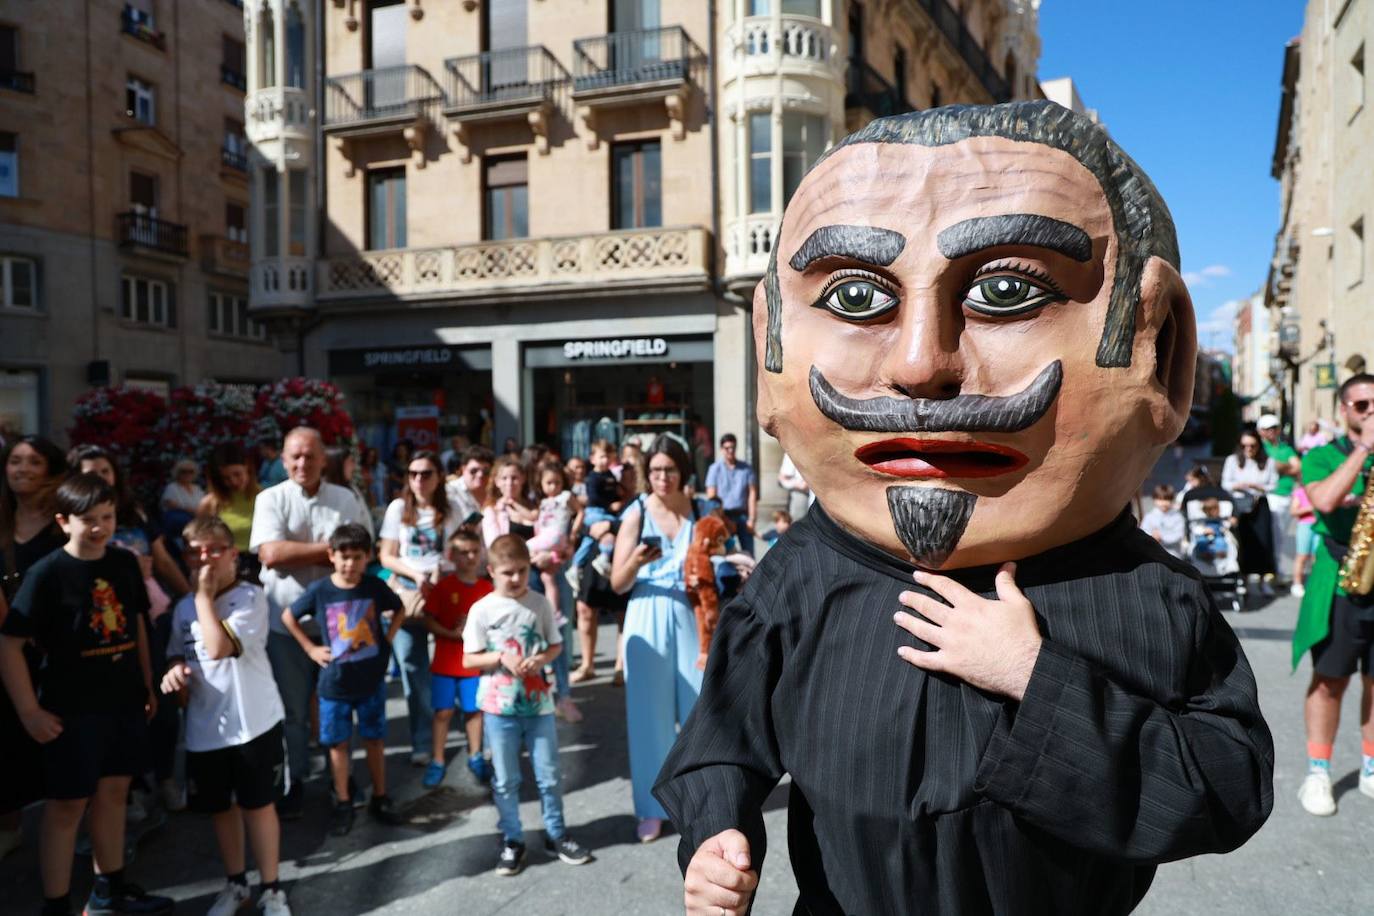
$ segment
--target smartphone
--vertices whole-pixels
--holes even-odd
[[[658,536],[645,536],[639,541],[653,552],[661,552],[661,538]]]
[[[483,517],[480,512],[474,511],[465,518],[462,524],[467,526],[478,525],[482,522]]]

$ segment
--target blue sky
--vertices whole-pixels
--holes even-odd
[[[1231,318],[1235,301],[1259,291],[1265,279],[1279,217],[1278,183],[1270,177],[1285,43],[1301,31],[1305,3],[1294,0],[1158,0],[1146,4],[1096,0],[1042,0],[1040,79],[1072,76],[1087,107],[1095,108],[1117,141],[1151,176],[1171,209],[1178,230],[1183,269],[1197,310],[1201,345],[1232,350]]]

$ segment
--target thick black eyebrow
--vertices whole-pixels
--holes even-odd
[[[1086,262],[1091,258],[1092,246],[1090,237],[1079,227],[1053,218],[1032,214],[1004,214],[966,219],[939,232],[937,236],[937,245],[943,257],[953,260],[993,247],[1009,245],[1026,246],[1050,249],[1080,262]]]
[[[844,257],[879,266],[888,266],[900,255],[906,244],[906,238],[896,231],[880,227],[845,225],[831,225],[818,228],[801,244],[788,263],[793,270],[802,271],[815,261],[825,257]]]

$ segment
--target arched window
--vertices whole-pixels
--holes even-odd
[[[259,76],[258,85],[263,88],[276,86],[276,54],[275,49],[276,39],[274,18],[271,8],[264,3],[259,17],[258,30],[258,60]]]
[[[299,5],[293,2],[287,10],[285,39],[286,49],[286,85],[291,87],[305,88],[305,28]]]

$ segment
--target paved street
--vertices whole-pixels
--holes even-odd
[[[543,834],[531,830],[531,867],[521,876],[506,880],[490,875],[497,850],[494,813],[458,762],[441,790],[425,794],[400,742],[404,703],[395,696],[388,707],[394,721],[388,759],[397,797],[408,803],[410,826],[388,829],[368,823],[362,813],[353,832],[343,840],[326,837],[327,796],[324,782],[311,782],[307,819],[284,826],[284,869],[296,914],[386,913],[481,914],[536,910],[544,914],[667,914],[674,911],[680,894],[673,837],[645,847],[634,841],[624,736],[622,694],[604,677],[575,691],[586,720],[575,727],[560,723],[568,821],[580,839],[596,851],[597,861],[579,869],[548,861],[536,850]],[[1349,696],[1335,761],[1340,810],[1334,818],[1321,820],[1303,814],[1294,796],[1304,768],[1301,703],[1307,670],[1288,676],[1289,634],[1296,615],[1296,600],[1285,597],[1261,610],[1228,618],[1240,634],[1260,680],[1262,702],[1277,741],[1276,803],[1273,818],[1245,848],[1229,856],[1208,856],[1163,867],[1140,914],[1288,914],[1296,901],[1305,909],[1340,916],[1368,911],[1370,862],[1374,860],[1374,803],[1355,789],[1358,762],[1357,703]],[[149,887],[178,898],[181,913],[202,913],[222,881],[209,824],[183,813],[142,841],[131,874]],[[785,861],[785,791],[778,790],[766,818],[773,847],[755,912],[761,916],[790,914],[796,890]],[[39,898],[34,845],[35,812],[30,811],[27,846],[0,864],[0,911],[36,912]],[[537,800],[528,792],[524,813],[527,828],[538,825]],[[77,885],[84,894],[87,883],[82,859]],[[606,625],[600,645],[612,645],[613,631]]]

